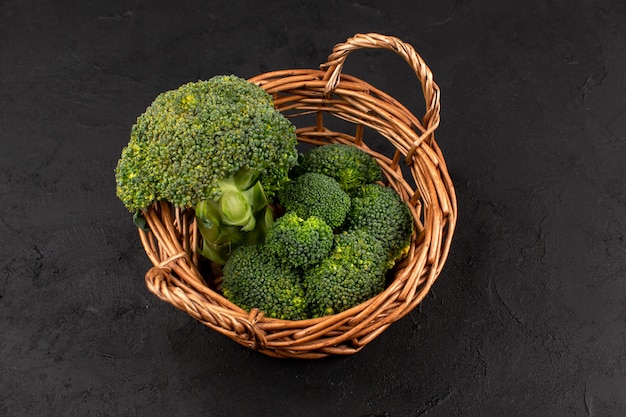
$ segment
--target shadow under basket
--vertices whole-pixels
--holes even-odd
[[[407,257],[396,265],[384,291],[367,301],[339,314],[306,320],[290,321],[266,317],[259,310],[245,311],[225,299],[220,291],[220,269],[208,267],[196,249],[201,238],[196,226],[193,211],[176,208],[165,202],[156,203],[144,213],[150,231],[139,230],[141,242],[153,266],[145,276],[148,289],[161,299],[186,312],[198,321],[249,348],[273,357],[314,359],[332,355],[346,355],[358,352],[395,322],[413,310],[425,297],[441,272],[449,252],[457,217],[456,197],[442,153],[435,140],[434,133],[440,122],[440,93],[429,68],[411,46],[394,37],[371,33],[357,35],[335,46],[327,61],[318,69],[291,69],[265,73],[249,79],[274,96],[276,108],[296,125],[298,141],[305,146],[323,146],[330,143],[353,144],[373,156],[383,170],[386,185],[393,188],[410,207],[414,220],[415,231]],[[410,65],[421,84],[426,105],[424,117],[420,120],[395,99],[362,80],[341,73],[346,57],[353,51],[364,48],[383,49],[397,53]],[[364,137],[375,136],[389,151],[375,149],[365,144]],[[330,129],[331,125],[343,125],[342,129]]]

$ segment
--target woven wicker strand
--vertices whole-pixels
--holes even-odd
[[[146,274],[146,285],[152,293],[209,327],[246,347],[274,357],[313,359],[334,355],[346,355],[356,353],[422,302],[441,272],[447,258],[455,228],[457,212],[456,196],[442,153],[435,140],[434,133],[440,123],[440,93],[429,68],[411,46],[394,37],[370,33],[359,34],[335,46],[327,61],[318,70],[299,69],[281,70],[258,75],[249,80],[274,96],[275,107],[296,124],[298,140],[302,143],[318,146],[334,143],[353,144],[371,155],[382,168],[386,184],[394,189],[409,206],[413,216],[416,231],[407,257],[395,267],[393,278],[383,292],[364,303],[332,316],[296,321],[280,320],[266,317],[258,310],[245,311],[225,299],[220,292],[221,270],[213,267],[210,274],[200,267],[201,258],[196,249],[201,238],[197,229],[192,211],[175,208],[165,202],[156,203],[144,213],[150,231],[139,230],[141,242],[153,266]],[[395,52],[409,64],[420,82],[426,106],[425,114],[420,120],[395,99],[362,80],[342,73],[346,58],[358,49],[381,49]],[[394,150],[389,156],[366,145],[369,130],[384,137]],[[332,119],[342,119],[351,128],[346,131],[332,130],[326,123]]]

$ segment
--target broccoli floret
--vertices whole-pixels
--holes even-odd
[[[390,266],[405,256],[408,252],[414,228],[412,215],[408,206],[393,189],[377,184],[367,184],[359,189],[352,198],[351,209],[347,216],[346,223],[347,230],[363,230],[380,241],[387,254]]]
[[[307,318],[306,301],[303,287],[300,276],[295,271],[285,267],[263,244],[255,245],[240,246],[233,252],[223,269],[223,293],[226,298],[248,312],[253,308],[258,308],[268,317],[290,320],[298,320]]]
[[[350,197],[346,192],[342,190],[338,183],[332,178],[323,174],[315,173],[306,173],[294,178],[284,186],[284,188],[278,191],[278,199],[282,206],[288,211],[292,211],[300,217],[305,219],[311,216],[317,216],[326,222],[331,228],[336,229],[342,225],[350,208]]]
[[[303,276],[304,284],[306,288],[307,302],[311,316],[316,317],[335,314],[355,306],[373,297],[384,289],[387,266],[386,254],[380,242],[361,229],[348,232],[343,232],[335,235],[333,248],[329,256],[318,265],[306,271]]]
[[[329,254],[333,243],[333,231],[329,225],[316,215],[303,219],[293,212],[286,212],[282,217],[278,218],[274,224],[268,230],[265,242],[267,247],[276,254],[276,257],[286,263],[291,267],[306,269],[318,263]]]
[[[204,220],[205,229],[215,226],[215,219],[225,219],[234,216],[236,224],[224,223],[225,227],[241,227],[243,233],[254,231],[257,221],[265,218],[265,206],[288,179],[289,170],[295,165],[298,156],[295,128],[273,105],[273,98],[260,87],[239,77],[231,75],[214,77],[208,80],[188,83],[176,89],[160,94],[132,126],[129,144],[124,148],[116,169],[117,195],[131,212],[146,210],[153,202],[166,201],[178,207],[192,207],[206,213],[214,208],[228,207],[230,212],[222,216],[208,214]],[[223,200],[216,206],[210,203],[203,207],[195,207],[205,201],[217,200],[224,195]],[[252,208],[250,213],[245,205],[251,202],[263,203]]]
[[[382,170],[373,157],[355,146],[338,143],[334,143],[328,145],[316,147],[300,155],[297,165],[293,169],[291,175],[298,176],[306,172],[315,172],[327,175],[335,179],[340,185],[342,189],[350,194],[362,185],[383,180]]]

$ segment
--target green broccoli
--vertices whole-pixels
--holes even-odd
[[[306,173],[294,178],[278,191],[278,199],[281,205],[288,211],[292,211],[302,218],[305,219],[311,216],[317,216],[326,222],[331,228],[336,229],[342,225],[350,208],[350,197],[346,192],[342,190],[338,183],[332,178],[323,174],[315,173]]]
[[[306,172],[315,172],[327,175],[335,179],[340,185],[343,190],[350,194],[362,185],[383,180],[382,170],[374,158],[358,147],[339,143],[334,143],[329,145],[319,146],[308,151],[300,155],[298,162],[292,171],[291,176],[299,176]]]
[[[335,314],[355,306],[373,297],[384,289],[387,266],[387,257],[381,243],[364,231],[356,230],[348,232],[343,232],[335,235],[333,248],[329,256],[318,265],[304,272],[303,279],[306,290],[307,303],[311,317],[316,317]]]
[[[377,184],[367,184],[359,189],[352,198],[351,207],[347,217],[345,226],[347,230],[363,230],[380,241],[387,254],[390,267],[405,256],[408,252],[414,228],[413,218],[408,206],[393,189]]]
[[[223,277],[222,290],[225,298],[247,311],[256,308],[264,312],[267,317],[290,320],[298,320],[307,318],[306,301],[301,278],[298,273],[284,266],[263,244],[242,246],[235,249],[223,268]]]
[[[279,218],[268,230],[265,242],[267,248],[276,254],[277,258],[288,264],[290,267],[306,269],[318,263],[329,254],[333,243],[333,231],[330,226],[317,216],[313,216],[303,219],[293,212],[287,212]]]
[[[195,209],[205,243],[203,254],[222,264],[233,248],[249,239],[254,243],[267,227],[267,204],[288,179],[289,170],[295,165],[298,156],[295,128],[273,105],[273,98],[260,87],[241,78],[230,75],[185,84],[177,89],[160,94],[132,126],[129,144],[124,148],[116,169],[117,194],[130,212],[141,212],[157,201],[167,201],[178,207]]]

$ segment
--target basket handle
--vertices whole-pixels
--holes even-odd
[[[422,123],[425,129],[424,136],[427,137],[438,127],[440,119],[440,93],[438,85],[434,82],[432,72],[412,46],[395,37],[373,33],[357,34],[346,41],[335,46],[326,63],[319,67],[327,71],[323,79],[327,82],[325,89],[327,95],[331,94],[338,86],[341,72],[347,57],[352,51],[365,48],[390,50],[398,54],[408,63],[415,73],[421,84],[426,105],[426,111]]]

